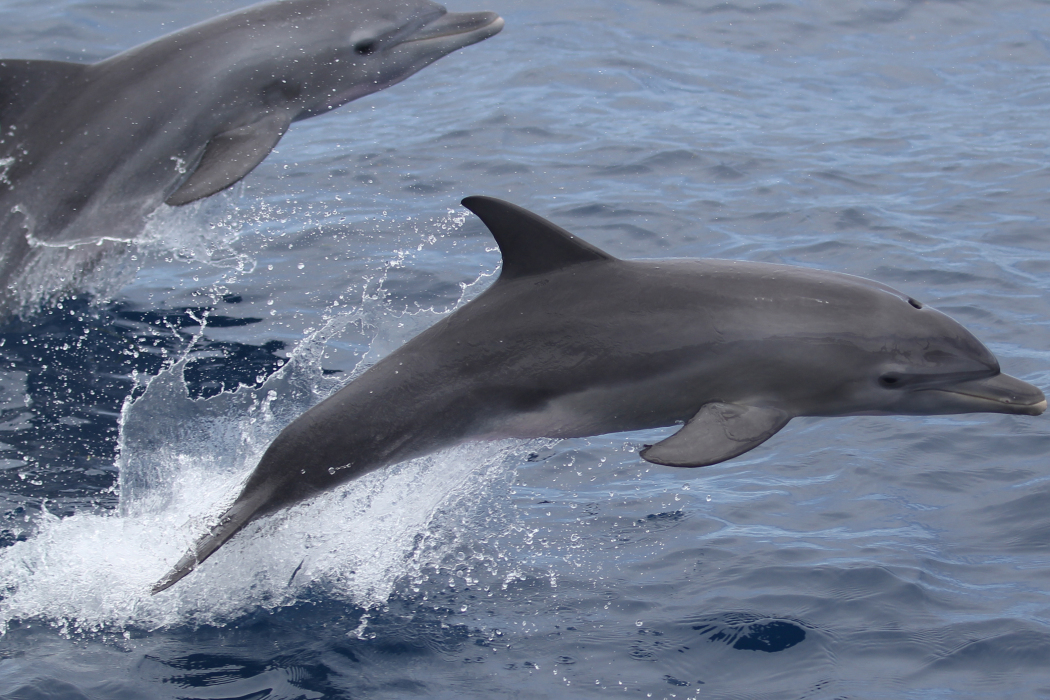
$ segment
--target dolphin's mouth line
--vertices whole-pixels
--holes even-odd
[[[995,374],[981,378],[971,378],[949,383],[940,383],[916,388],[914,393],[933,392],[952,404],[953,412],[986,412],[1040,415],[1047,409],[1046,395],[1036,387],[1023,381],[997,371]]]
[[[481,13],[465,13],[447,14],[436,20],[422,27],[418,31],[401,42],[402,45],[412,43],[465,35],[471,33],[488,30],[487,36],[491,36],[501,30],[504,24],[504,19],[495,13],[487,12]]]
[[[950,388],[951,385],[994,378],[1001,375],[1001,371],[997,366],[986,370],[958,372],[948,372],[935,374],[913,373],[892,373],[901,388],[909,388],[914,391],[937,390],[943,390],[952,393],[965,393]]]
[[[964,396],[980,400],[1003,405],[1030,408],[1038,408],[1042,413],[1047,407],[1047,401],[1045,398],[1040,401],[1032,403],[1026,403],[1005,398],[1001,398],[975,392],[962,390],[956,390],[945,388],[920,389],[920,391],[930,391]]]

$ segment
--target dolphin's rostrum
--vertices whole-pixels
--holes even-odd
[[[978,412],[1039,415],[1047,404],[1038,388],[1001,373],[994,355],[955,320],[887,286],[850,275],[775,264],[693,259],[621,261],[528,211],[491,197],[469,197],[462,202],[489,227],[504,257],[501,275],[489,289],[379,362],[287,426],[270,445],[230,510],[152,590],[158,593],[182,578],[249,522],[376,469],[473,439],[587,436],[685,423],[679,431],[640,453],[648,462],[695,468],[720,462],[751,450],[775,434],[793,417],[874,414],[944,414]]]
[[[0,311],[16,311],[75,282],[78,266],[89,265],[109,247],[120,247],[143,231],[146,217],[162,203],[182,205],[217,192],[240,180],[265,158],[293,122],[317,115],[403,80],[444,55],[500,32],[504,21],[492,12],[450,13],[430,0],[283,0],[255,5],[175,32],[93,64],[11,59],[0,60]]]

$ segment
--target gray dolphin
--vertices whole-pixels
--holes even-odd
[[[850,275],[775,264],[696,259],[621,261],[528,211],[491,197],[469,197],[462,202],[490,228],[504,258],[500,277],[488,290],[398,349],[287,426],[270,445],[234,503],[209,533],[152,589],[155,594],[180,580],[247,523],[376,469],[470,440],[546,437],[565,438],[684,424],[674,435],[640,451],[643,459],[668,466],[697,467],[728,460],[760,445],[795,417],[871,414],[943,414],[981,412],[1039,415],[1047,404],[1038,388],[1001,373],[995,356],[955,320],[883,284]]]
[[[243,178],[272,150],[292,122],[314,116],[397,83],[446,54],[499,33],[504,21],[492,12],[450,13],[430,0],[284,0],[256,5],[186,28],[93,64],[8,59],[0,61],[0,296],[15,308],[29,301],[32,292],[21,283],[31,268],[35,285],[61,290],[75,273],[67,267],[57,270],[48,250],[93,246],[103,241],[126,242],[142,231],[145,217],[163,202],[178,206],[218,192]],[[85,264],[82,256],[66,263]]]

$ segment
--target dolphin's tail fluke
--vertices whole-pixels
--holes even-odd
[[[199,539],[191,549],[178,561],[171,571],[151,587],[151,595],[164,591],[186,576],[252,520],[258,514],[259,499],[239,500],[223,514],[218,523],[209,532]]]

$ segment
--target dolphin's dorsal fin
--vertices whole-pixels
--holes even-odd
[[[12,122],[17,120],[23,111],[39,100],[52,89],[81,80],[90,65],[58,61],[15,59],[2,59],[0,63],[0,123],[5,129],[11,126]]]
[[[653,463],[681,467],[700,467],[718,463],[737,456],[756,447],[784,427],[791,417],[787,412],[774,408],[750,406],[732,403],[712,402],[702,406],[699,412],[676,433],[670,437],[641,451],[640,456]]]
[[[290,125],[291,119],[283,113],[272,113],[253,123],[217,134],[208,142],[200,159],[192,173],[166,200],[166,204],[173,206],[183,205],[216,193],[237,182],[249,173],[271,152]]]
[[[549,272],[579,263],[601,261],[612,261],[616,258],[537,215],[522,208],[499,199],[482,196],[471,196],[462,200],[463,205],[477,215],[490,230],[500,249],[503,260],[500,280],[509,279]]]

